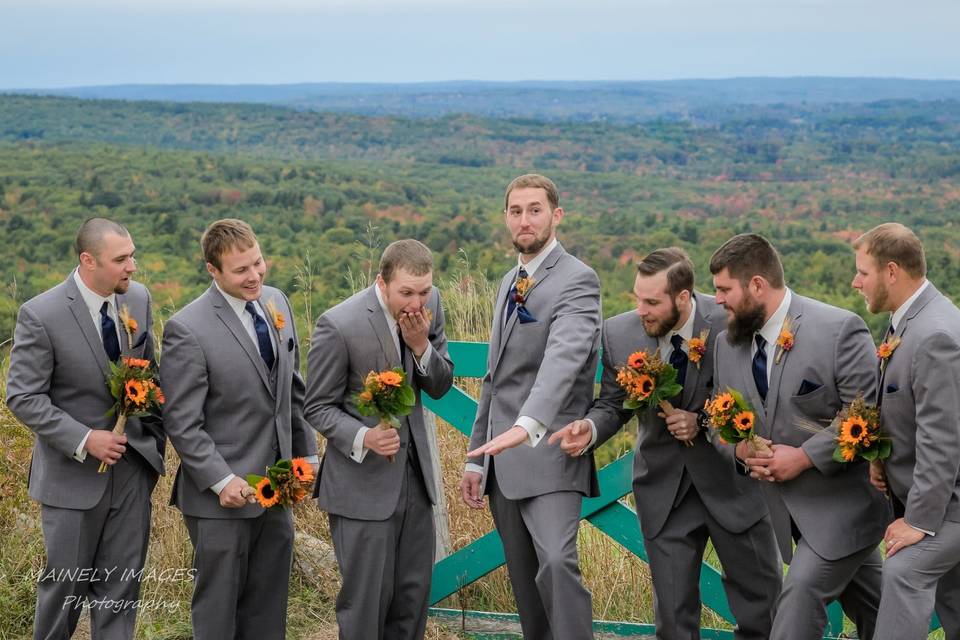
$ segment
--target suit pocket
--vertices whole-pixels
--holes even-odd
[[[147,336],[147,332],[144,332],[136,341],[132,346],[131,349],[136,349],[140,347],[145,343]]]
[[[294,341],[292,337],[289,337],[287,343],[287,350],[288,352],[292,352],[294,348]]]
[[[822,387],[822,385],[818,383],[805,379],[804,378],[796,395],[799,396],[805,396],[809,394],[814,392]]]
[[[884,393],[885,395],[889,395],[896,394],[900,390],[898,385],[895,383],[891,383],[886,386]]]

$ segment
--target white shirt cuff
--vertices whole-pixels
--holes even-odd
[[[479,465],[471,463],[467,463],[465,467],[465,472],[474,472],[483,475],[483,467]]]
[[[81,463],[85,461],[87,455],[87,451],[85,449],[85,445],[92,431],[88,429],[86,434],[81,441],[75,452],[73,457],[77,461]]]
[[[581,455],[586,452],[592,449],[596,443],[598,438],[598,434],[596,426],[593,420],[589,418],[584,419],[589,423],[591,430],[591,439],[589,443],[586,448],[581,451]]]
[[[904,520],[905,523],[910,527],[915,530],[923,533],[929,536],[933,537],[936,535],[935,532],[928,531],[915,526],[909,523]]]
[[[425,376],[427,373],[428,366],[433,349],[432,345],[429,341],[427,348],[421,356],[419,360],[414,356],[414,361],[419,374]]]
[[[231,473],[230,474],[213,485],[210,488],[213,492],[219,496],[221,492],[225,487],[236,475]]]
[[[543,438],[547,431],[546,427],[536,419],[528,416],[519,416],[514,424],[523,428],[528,434],[528,439],[526,443],[528,446],[535,447]]]
[[[369,450],[363,446],[365,433],[371,429],[368,427],[361,427],[356,434],[350,456],[355,462],[362,463]]]

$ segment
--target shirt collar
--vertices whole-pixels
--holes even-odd
[[[685,323],[681,326],[679,330],[673,330],[665,335],[658,338],[661,348],[665,348],[672,345],[671,340],[674,335],[680,335],[686,345],[693,336],[693,330],[696,312],[696,302],[695,298],[691,297],[691,305],[690,314]]]
[[[891,317],[891,324],[894,330],[896,330],[901,320],[903,319],[910,307],[929,285],[929,280],[925,279],[919,288],[895,311],[893,313]]]
[[[217,289],[223,296],[227,302],[234,311],[238,317],[242,319],[245,311],[247,301],[243,300],[225,292],[214,279],[214,283]],[[256,308],[256,304],[253,306]]]
[[[558,243],[557,237],[554,237],[551,242],[547,245],[532,259],[528,263],[524,264],[521,259],[521,254],[518,254],[518,266],[526,270],[528,276],[532,276],[550,253],[555,248]]]
[[[374,284],[374,290],[382,311],[387,321],[388,326],[392,333],[396,334],[397,321],[391,314],[385,300],[382,295],[379,285]]]
[[[112,294],[107,297],[103,297],[89,288],[83,281],[79,275],[79,271],[77,268],[73,274],[75,282],[80,292],[81,296],[91,313],[96,315],[100,313],[100,310],[104,302],[109,302],[108,310],[116,310],[116,294]]]
[[[758,333],[762,335],[768,345],[775,344],[778,339],[792,300],[792,293],[789,288],[786,288],[784,297],[781,303],[775,312],[767,321]]]

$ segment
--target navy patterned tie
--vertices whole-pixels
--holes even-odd
[[[517,288],[516,283],[518,280],[527,278],[527,271],[522,267],[520,266],[517,277],[510,289],[508,295],[507,308],[504,322],[508,322],[517,305],[516,297],[517,293]]]
[[[669,364],[675,368],[677,372],[677,381],[681,386],[684,384],[688,361],[688,355],[683,351],[682,347],[684,340],[679,334],[674,334],[670,339],[673,349],[669,358]]]
[[[762,399],[765,403],[768,391],[767,366],[767,355],[765,351],[766,341],[761,334],[756,334],[755,338],[757,349],[752,361],[752,374],[758,390]]]
[[[120,348],[118,336],[115,323],[108,313],[108,302],[105,301],[101,307],[100,311],[101,319],[101,329],[103,345],[109,360],[116,362],[120,356]]]
[[[272,370],[275,358],[267,325],[264,319],[257,313],[253,302],[247,301],[244,309],[251,314],[253,318],[255,331],[256,332],[259,351],[268,370]]]

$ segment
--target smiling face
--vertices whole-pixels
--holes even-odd
[[[109,232],[104,235],[100,246],[95,254],[84,252],[80,254],[80,276],[90,289],[105,297],[115,293],[122,294],[128,290],[131,276],[137,269],[135,257],[135,246],[130,236]]]
[[[402,313],[415,313],[424,308],[432,290],[432,272],[417,276],[412,274],[401,267],[394,271],[389,282],[385,281],[379,273],[377,277],[377,285],[392,317],[398,320]]]
[[[267,268],[258,243],[247,249],[240,249],[236,247],[227,250],[221,257],[221,269],[208,262],[206,266],[208,271],[222,290],[233,297],[247,301],[254,301],[260,299],[263,282]]]
[[[643,322],[645,332],[649,336],[658,338],[666,335],[674,329],[679,328],[681,313],[676,299],[667,292],[668,281],[666,269],[658,273],[648,276],[640,274],[636,276],[634,287],[634,293],[636,297],[637,312]],[[689,291],[683,290],[680,295],[689,299]]]
[[[856,253],[856,274],[851,284],[864,297],[867,308],[871,313],[878,313],[895,310],[890,303],[889,289],[887,284],[888,270],[883,269],[876,259],[868,254],[866,246],[861,246]]]
[[[532,257],[539,253],[555,237],[555,229],[563,217],[563,210],[559,206],[551,210],[546,190],[542,188],[520,187],[512,190],[508,196],[505,214],[507,226],[514,246],[519,253]]]

